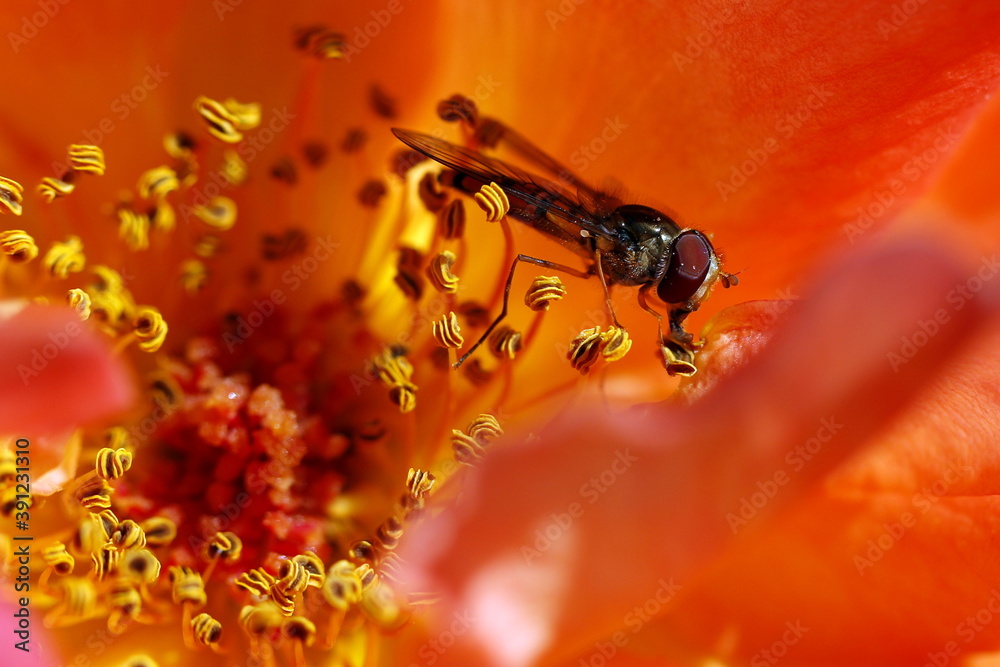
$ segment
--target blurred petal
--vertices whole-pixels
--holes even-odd
[[[0,349],[4,349],[4,362],[0,367],[0,387],[4,387],[4,396],[0,403],[0,432],[19,436],[50,434],[84,424],[96,422],[126,410],[134,397],[130,377],[121,359],[112,356],[109,341],[80,321],[75,312],[67,308],[28,305],[12,316],[0,322]]]
[[[681,595],[745,527],[735,519],[744,498],[763,492],[772,497],[748,524],[792,504],[869,440],[979,328],[985,317],[977,306],[962,309],[904,365],[893,367],[887,357],[923,318],[933,314],[962,275],[956,263],[925,242],[903,241],[842,260],[827,271],[809,298],[793,310],[787,325],[753,362],[688,409],[652,405],[645,414],[607,415],[594,406],[563,417],[538,441],[500,450],[471,481],[457,506],[434,521],[407,546],[422,575],[449,592],[452,610],[476,609],[495,598],[544,624],[535,631],[549,642],[545,650],[493,657],[494,664],[534,664],[542,654],[558,661],[585,652],[589,644],[624,628],[637,604],[659,599],[659,612],[679,591]],[[824,428],[837,436],[798,475],[784,473],[786,454]],[[497,645],[503,630],[484,620],[475,637],[488,648]],[[528,585],[538,568],[566,573],[542,587]],[[556,595],[562,602],[555,606],[546,598]]]

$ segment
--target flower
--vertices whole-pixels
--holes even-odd
[[[768,348],[752,361],[795,283],[836,238],[856,242],[924,189],[995,81],[991,8],[922,7],[919,13],[869,5],[787,5],[779,10],[694,3],[621,12],[613,5],[538,7],[411,4],[338,8],[217,3],[167,6],[146,17],[25,4],[21,32],[8,34],[18,74],[5,84],[14,104],[1,129],[16,158],[0,165],[2,176],[39,186],[35,201],[8,187],[6,198],[44,254],[5,273],[15,300],[68,298],[92,335],[100,331],[116,343],[113,353],[83,355],[116,390],[104,404],[92,396],[62,418],[83,451],[75,480],[66,457],[49,489],[58,495],[30,509],[45,555],[33,603],[65,659],[121,664],[145,650],[162,665],[221,652],[240,660],[290,663],[459,662],[470,659],[515,664],[596,658],[589,645],[605,641],[654,573],[664,573],[629,652],[669,660],[741,660],[772,625],[750,625],[743,595],[729,595],[760,536],[730,547],[733,522],[706,528],[701,511],[672,512],[679,500],[739,508],[738,494],[768,493],[752,485],[813,427],[838,440],[836,455],[790,482],[765,511],[777,517],[872,436],[958,348],[986,327],[979,306],[956,311],[911,359],[877,367],[886,345],[941,299],[962,272],[940,252],[906,240],[844,260]],[[716,294],[699,374],[680,390],[691,406],[648,409],[622,418],[579,392],[565,356],[548,353],[606,315],[579,305],[603,301],[599,286],[571,287],[565,303],[500,334],[489,346],[516,361],[447,370],[463,341],[451,306],[474,331],[499,303],[506,262],[476,235],[447,240],[459,214],[432,215],[445,196],[421,179],[430,166],[398,152],[393,176],[379,161],[394,149],[390,124],[427,128],[436,100],[461,90],[585,174],[616,173],[639,191],[655,192],[716,236],[729,267],[749,269],[740,293]],[[613,405],[668,396],[675,388],[635,349],[603,377]],[[532,533],[539,517],[572,527],[526,567],[491,557]],[[606,464],[619,483],[587,486],[601,501],[579,521],[564,492],[581,493],[578,472]],[[481,462],[494,437],[514,423],[528,431],[555,419],[535,448],[507,448]],[[122,360],[139,375],[142,399],[110,429],[106,420],[125,405]],[[578,345],[624,355],[631,343],[619,332],[583,335]],[[571,99],[588,99],[587,127],[552,123]],[[38,380],[23,401],[39,414],[63,392]],[[422,533],[413,531],[429,493],[449,508]],[[424,625],[437,592],[446,594],[447,635]],[[607,459],[608,443],[641,447],[653,463],[640,474],[628,448]],[[74,109],[31,95],[41,79]],[[88,21],[119,40],[113,49],[86,36]],[[851,421],[810,421],[832,401]],[[681,621],[667,613],[679,584],[688,603]],[[418,578],[404,591],[397,541]],[[24,350],[42,343],[52,326],[28,328]],[[906,62],[926,48],[938,58],[924,69]],[[831,22],[825,31],[801,30],[808,14]],[[480,480],[455,473],[460,463],[484,466]],[[683,139],[664,149],[664,128],[682,128]],[[544,248],[545,240],[522,236],[517,250]],[[554,76],[585,64],[596,76]],[[670,519],[643,509],[654,498]],[[476,300],[452,296],[457,280]],[[723,311],[735,300],[772,299]],[[795,410],[779,416],[777,395]],[[86,367],[65,355],[73,373]]]

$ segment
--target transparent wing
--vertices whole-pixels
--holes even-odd
[[[494,182],[506,192],[512,203],[512,214],[540,230],[568,244],[589,246],[588,236],[603,237],[620,244],[621,240],[595,210],[597,206],[594,202],[582,200],[578,195],[555,183],[534,175],[499,160],[426,134],[393,128],[393,134],[407,145],[455,171],[485,183]],[[549,217],[554,216],[570,225],[560,225]],[[525,207],[517,206],[522,201]]]

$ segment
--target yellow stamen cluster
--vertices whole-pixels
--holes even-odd
[[[260,123],[261,117],[260,105],[255,103],[242,104],[231,98],[221,102],[203,96],[199,96],[193,106],[206,122],[206,127],[212,136],[226,143],[234,144],[242,141],[243,137],[242,131],[253,129]]]
[[[470,423],[465,432],[453,428],[451,441],[455,460],[459,463],[466,465],[472,465],[481,460],[487,447],[497,438],[503,434],[499,421],[491,414],[480,414]]]
[[[432,334],[435,340],[441,347],[454,349],[461,348],[464,343],[457,317],[454,312],[451,312],[432,323]]]
[[[494,182],[483,186],[474,196],[475,201],[486,214],[488,222],[498,222],[506,216],[510,208],[509,200],[505,191]]]
[[[371,360],[371,366],[374,373],[385,385],[389,387],[390,400],[397,405],[402,413],[411,412],[416,406],[416,396],[417,386],[412,382],[413,368],[408,360],[396,350],[388,348]]]
[[[543,311],[548,311],[551,302],[562,299],[567,293],[565,286],[559,278],[554,276],[539,276],[534,279],[525,296],[524,302],[531,310],[536,312]]]
[[[625,330],[614,326],[609,327],[607,331],[602,332],[601,327],[597,326],[583,331],[571,342],[567,356],[574,368],[585,374],[602,357],[609,362],[619,360],[624,357],[631,348],[632,342]]]
[[[443,251],[435,256],[428,267],[427,274],[431,282],[437,291],[448,294],[455,294],[458,290],[459,277],[450,271],[456,260],[456,255],[450,251]]]
[[[221,623],[207,613],[200,613],[191,620],[191,628],[197,641],[204,646],[213,646],[217,645],[221,637],[222,631]]]
[[[210,200],[207,206],[201,206],[195,207],[193,211],[196,216],[206,224],[217,230],[226,231],[232,228],[235,223],[237,215],[237,210],[236,203],[230,198],[221,196],[217,196]]]
[[[0,232],[0,251],[14,262],[22,263],[30,261],[38,255],[38,248],[32,236],[22,230],[9,230]],[[2,200],[2,190],[0,190],[0,200]]]

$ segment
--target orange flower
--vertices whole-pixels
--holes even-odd
[[[803,661],[915,660],[965,639],[953,620],[902,613],[940,590],[923,564],[955,565],[954,557],[921,546],[955,533],[982,547],[982,524],[921,508],[932,499],[985,490],[981,457],[961,462],[938,494],[944,434],[963,431],[962,401],[916,391],[982,398],[992,369],[983,295],[952,305],[950,289],[967,278],[950,254],[911,240],[904,221],[897,240],[867,248],[871,237],[917,198],[951,156],[982,171],[996,158],[965,129],[997,82],[995,9],[970,3],[786,3],[776,7],[689,1],[665,9],[608,2],[493,5],[391,2],[340,7],[225,1],[170,5],[136,17],[111,9],[18,1],[13,8],[5,109],[0,119],[0,205],[22,214],[5,238],[4,294],[14,315],[0,326],[15,365],[1,377],[12,396],[0,421],[14,451],[23,436],[51,460],[32,459],[31,531],[35,534],[31,605],[50,663],[175,665],[196,658],[266,664],[556,664],[567,662],[737,663],[787,655]],[[508,258],[490,248],[501,236],[471,207],[464,238],[443,238],[434,209],[452,196],[420,184],[434,164],[417,165],[388,132],[393,125],[432,131],[435,103],[459,90],[594,181],[610,173],[672,205],[693,226],[713,232],[730,270],[747,269],[739,289],[715,295],[698,322],[714,314],[696,375],[666,404],[619,414],[615,409],[674,394],[628,289],[615,293],[615,311],[635,332],[636,350],[600,372],[602,397],[575,390],[579,377],[560,352],[579,331],[606,322],[600,285],[577,285],[546,315],[512,311],[507,334],[457,374],[446,363],[499,305]],[[993,199],[952,170],[922,203],[935,219],[962,219],[971,247],[995,241]],[[828,269],[809,299],[774,333],[801,279],[833,244],[859,247]],[[946,567],[959,592],[949,610],[973,613],[984,584]],[[483,448],[511,427],[542,435],[531,447],[513,439],[482,464]],[[559,249],[515,226],[517,250],[550,257]],[[884,529],[899,545],[879,565],[862,549]],[[41,369],[29,363],[61,330],[71,340]],[[417,533],[426,497],[440,498],[441,515]],[[895,600],[892,622],[875,622],[878,600]],[[861,490],[903,489],[903,500],[883,492],[851,505]],[[962,650],[990,648],[991,633],[983,629]],[[73,309],[23,305],[28,300],[69,301]],[[981,454],[988,427],[964,455]],[[859,555],[874,564],[851,580]],[[404,591],[400,551],[413,577]],[[887,424],[899,429],[864,449]],[[553,123],[579,106],[579,120]],[[3,565],[13,572],[7,533]],[[483,467],[468,479],[458,464]],[[906,628],[923,619],[917,642]]]

